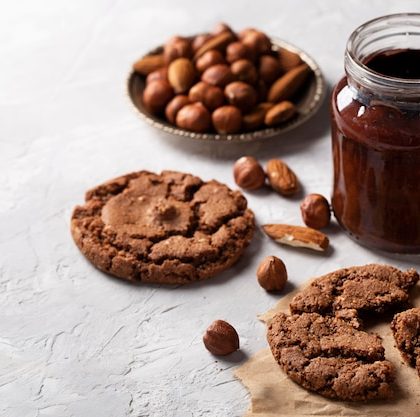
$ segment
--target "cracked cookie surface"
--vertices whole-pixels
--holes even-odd
[[[182,284],[209,278],[226,269],[236,262],[251,239],[254,231],[254,215],[248,208],[246,198],[238,191],[233,191],[223,184],[213,180],[206,182],[192,175],[173,171],[163,171],[160,175],[145,171],[141,171],[114,179],[96,187],[86,193],[85,204],[76,207],[72,215],[71,230],[74,240],[81,251],[96,267],[115,276],[132,281],[150,282],[172,284]]]
[[[420,378],[420,308],[412,308],[395,315],[391,325],[391,327],[396,344],[406,362],[415,367]]]
[[[325,316],[315,313],[303,313],[290,316],[280,312],[270,321],[267,336],[273,356],[282,368],[291,379],[303,387],[329,398],[351,401],[359,401],[392,397],[392,391],[391,384],[394,378],[393,364],[384,359],[384,348],[378,335],[359,330],[350,322],[334,316]]]
[[[372,311],[379,312],[407,303],[409,298],[408,293],[409,289],[416,284],[419,279],[419,275],[414,269],[410,269],[405,272],[388,265],[371,264],[369,265],[352,267],[340,269],[317,278],[307,287],[294,297],[290,304],[291,313],[314,312],[325,314],[335,313],[341,310],[355,310],[359,313]]]

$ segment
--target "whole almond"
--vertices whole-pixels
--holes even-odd
[[[303,84],[310,72],[310,68],[307,64],[303,64],[289,71],[277,80],[273,84],[270,88],[268,94],[268,101],[275,103],[288,99],[294,95],[297,91]]]
[[[294,104],[289,101],[284,101],[275,105],[266,113],[264,121],[267,126],[275,126],[284,122],[288,120],[294,116],[296,112],[296,108]]]
[[[282,224],[268,224],[263,226],[263,229],[266,234],[277,242],[283,244],[296,247],[303,247],[319,251],[325,251],[329,245],[329,239],[325,234],[317,230],[307,227]]]
[[[281,48],[278,53],[279,55],[279,60],[281,68],[284,72],[287,72],[301,64],[302,64],[302,60],[299,55],[284,48]]]
[[[156,70],[164,66],[164,59],[163,54],[157,54],[155,55],[149,55],[145,56],[137,61],[133,65],[133,69],[137,72],[143,75],[147,75]]]
[[[273,103],[260,103],[254,110],[243,116],[243,127],[247,130],[253,130],[257,129],[263,125],[266,114],[269,108],[273,107]]]
[[[294,194],[299,190],[299,183],[297,178],[294,172],[289,168],[287,164],[279,159],[272,159],[267,162],[266,171],[269,182],[272,188],[279,193],[286,196]]]
[[[219,50],[224,50],[228,44],[234,40],[234,35],[228,31],[224,31],[219,34],[214,36],[205,42],[196,52],[194,56],[195,60],[208,51],[214,49]]]
[[[192,63],[189,59],[185,58],[178,58],[172,62],[169,66],[168,71],[168,79],[176,94],[177,93],[184,93],[193,85],[196,75],[194,67]]]

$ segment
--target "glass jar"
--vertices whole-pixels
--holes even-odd
[[[334,176],[332,203],[334,213],[341,226],[355,239],[363,245],[388,251],[402,253],[420,253],[420,31],[420,14],[409,13],[385,16],[368,22],[355,30],[349,39],[345,54],[345,76],[338,83],[333,90],[331,111]]]

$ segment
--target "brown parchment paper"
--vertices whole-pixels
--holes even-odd
[[[415,370],[404,363],[399,352],[395,347],[390,325],[391,316],[382,318],[380,323],[365,326],[365,330],[377,332],[382,338],[385,351],[385,357],[396,366],[395,399],[386,401],[375,401],[359,403],[330,400],[308,391],[291,381],[281,369],[272,356],[270,349],[261,350],[243,365],[235,371],[235,375],[249,390],[251,398],[251,405],[245,417],[260,417],[335,416],[401,417],[420,417],[420,379]],[[298,288],[281,299],[275,307],[259,317],[266,324],[274,314],[280,311],[289,313],[289,304],[292,298],[300,289]],[[411,301],[414,306],[420,306],[420,285],[418,284],[412,293]]]

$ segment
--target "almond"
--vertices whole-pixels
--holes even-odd
[[[278,159],[272,159],[267,162],[266,170],[270,185],[276,191],[281,194],[287,196],[296,193],[299,189],[299,183],[297,178],[294,172],[290,169],[286,163]]]
[[[265,116],[265,124],[268,126],[275,126],[288,120],[294,116],[296,112],[296,108],[294,104],[289,101],[282,101],[271,108],[267,112]]]
[[[234,35],[228,31],[224,31],[217,35],[212,37],[203,44],[196,52],[194,56],[194,61],[206,52],[214,49],[219,50],[223,50],[228,44],[234,40]]]
[[[247,114],[243,116],[243,127],[247,130],[253,130],[257,129],[263,125],[266,114],[269,108],[273,107],[273,103],[260,103],[254,110]]]
[[[298,54],[284,48],[279,49],[279,59],[281,67],[284,72],[287,72],[301,64],[302,64],[302,60]]]
[[[168,78],[169,82],[177,94],[186,92],[193,84],[195,80],[196,73],[194,67],[192,63],[189,59],[185,58],[178,58],[172,62],[169,66],[168,71]]]
[[[302,247],[312,249],[318,251],[325,251],[329,245],[329,239],[325,234],[314,229],[306,227],[283,224],[268,224],[263,226],[263,229],[266,234],[277,242],[283,244],[296,247]]]
[[[289,71],[277,80],[273,84],[270,88],[268,94],[268,101],[275,103],[288,99],[293,96],[296,92],[303,84],[309,74],[311,70],[307,64],[303,64]]]
[[[133,64],[133,69],[137,72],[143,75],[147,75],[156,70],[164,66],[164,59],[163,54],[158,54],[154,55],[148,55],[140,59]]]

